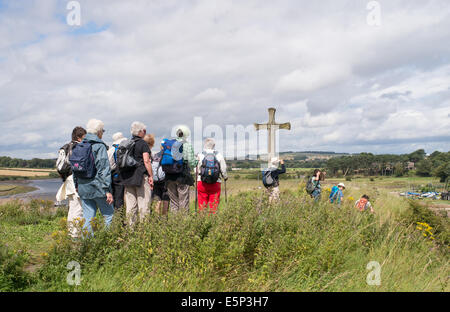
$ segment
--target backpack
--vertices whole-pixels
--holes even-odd
[[[316,188],[316,186],[313,181],[313,177],[310,177],[307,182],[306,186],[306,190],[308,194],[312,194]]]
[[[73,142],[71,142],[66,144],[60,148],[58,157],[56,161],[56,168],[58,173],[64,182],[72,173],[71,164],[69,158],[72,152],[73,147],[77,144]]]
[[[91,142],[84,139],[82,142],[75,145],[69,158],[71,165],[71,169],[75,178],[90,179],[94,178],[97,172],[95,165],[95,160],[92,149],[92,145],[99,142]]]
[[[154,182],[160,182],[164,181],[165,177],[165,173],[162,168],[161,163],[162,153],[160,152],[161,153],[157,153],[153,159],[152,164],[153,178]]]
[[[365,198],[360,198],[360,199],[357,204],[357,208],[361,211],[364,211],[367,203],[369,201]]]
[[[117,149],[116,156],[116,166],[118,167],[119,171],[126,171],[135,169],[138,163],[135,159],[133,154],[136,141],[136,140],[131,139],[131,140],[126,139],[120,143]]]
[[[209,153],[203,152],[204,158],[203,158],[201,167],[200,171],[200,175],[201,181],[208,184],[212,184],[217,182],[219,178],[220,174],[220,164],[216,157],[217,153],[215,150],[213,153]]]
[[[270,169],[265,169],[262,173],[262,179],[263,185],[267,188],[273,186],[275,181],[274,180],[272,176],[272,170]]]
[[[163,148],[163,154],[161,160],[161,164],[163,171],[167,174],[181,174],[183,171],[183,143],[178,141],[175,139],[164,139],[161,144]]]
[[[329,198],[331,203],[332,203],[337,199],[339,188],[337,186],[333,186],[331,190],[331,192]]]

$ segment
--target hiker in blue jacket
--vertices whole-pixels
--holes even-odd
[[[89,179],[81,178],[74,175],[79,196],[82,200],[83,214],[85,221],[84,227],[92,234],[92,230],[91,221],[96,215],[98,208],[104,217],[106,226],[109,226],[112,220],[114,211],[111,183],[111,173],[106,144],[102,140],[104,129],[104,124],[101,120],[92,119],[87,122],[87,134],[83,142],[88,142],[92,144],[92,153],[94,157],[96,173],[94,177]]]
[[[344,183],[339,183],[336,187],[336,185],[332,187],[329,198],[330,202],[331,203],[335,203],[339,205],[340,206],[344,196],[343,193],[343,189],[344,191],[345,187]]]

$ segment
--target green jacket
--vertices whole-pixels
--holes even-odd
[[[95,160],[95,165],[97,172],[94,178],[88,179],[76,178],[76,185],[78,185],[78,193],[81,199],[87,199],[102,198],[106,197],[106,193],[112,193],[111,182],[111,174],[109,161],[107,153],[107,147],[105,143],[94,134],[86,134],[85,140],[92,142],[99,143],[92,145],[92,150]]]
[[[177,142],[178,141],[183,143],[183,159],[187,161],[191,169],[195,168],[197,165],[198,160],[196,158],[194,154],[194,151],[191,143],[187,142],[185,139],[181,138],[177,138]]]

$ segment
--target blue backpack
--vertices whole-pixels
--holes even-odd
[[[333,186],[331,190],[329,198],[331,203],[332,203],[337,199],[339,188],[337,186]]]
[[[200,175],[201,179],[201,181],[208,184],[212,184],[217,182],[219,178],[220,174],[220,164],[216,157],[217,153],[216,151],[213,153],[209,153],[203,152],[204,157],[202,162]]]
[[[74,177],[79,178],[86,179],[90,179],[94,178],[97,172],[95,165],[95,159],[92,150],[92,145],[99,142],[91,142],[84,140],[83,142],[79,143],[72,149],[72,153],[69,159]]]
[[[164,139],[161,144],[163,148],[163,154],[161,160],[161,166],[164,172],[168,174],[178,174],[183,172],[183,143],[178,141],[175,139]]]

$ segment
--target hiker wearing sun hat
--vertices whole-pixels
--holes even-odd
[[[112,135],[112,140],[113,138],[113,143],[111,147],[108,151],[108,156],[110,164],[111,169],[112,181],[112,189],[114,200],[114,209],[118,209],[124,206],[124,193],[125,187],[121,183],[121,179],[119,173],[119,169],[116,164],[117,158],[117,151],[119,146],[122,141],[126,140],[122,132],[118,132]]]
[[[269,168],[263,172],[263,183],[267,190],[269,197],[269,203],[279,200],[279,193],[280,195],[279,186],[279,175],[286,172],[286,168],[283,160],[277,159],[279,158],[275,157],[271,159],[271,164]],[[278,168],[281,163],[281,169]]]
[[[343,191],[345,188],[345,187],[344,183],[339,183],[336,187],[336,185],[331,189],[330,198],[329,196],[330,203],[336,203],[339,205],[340,205],[343,199]]]

